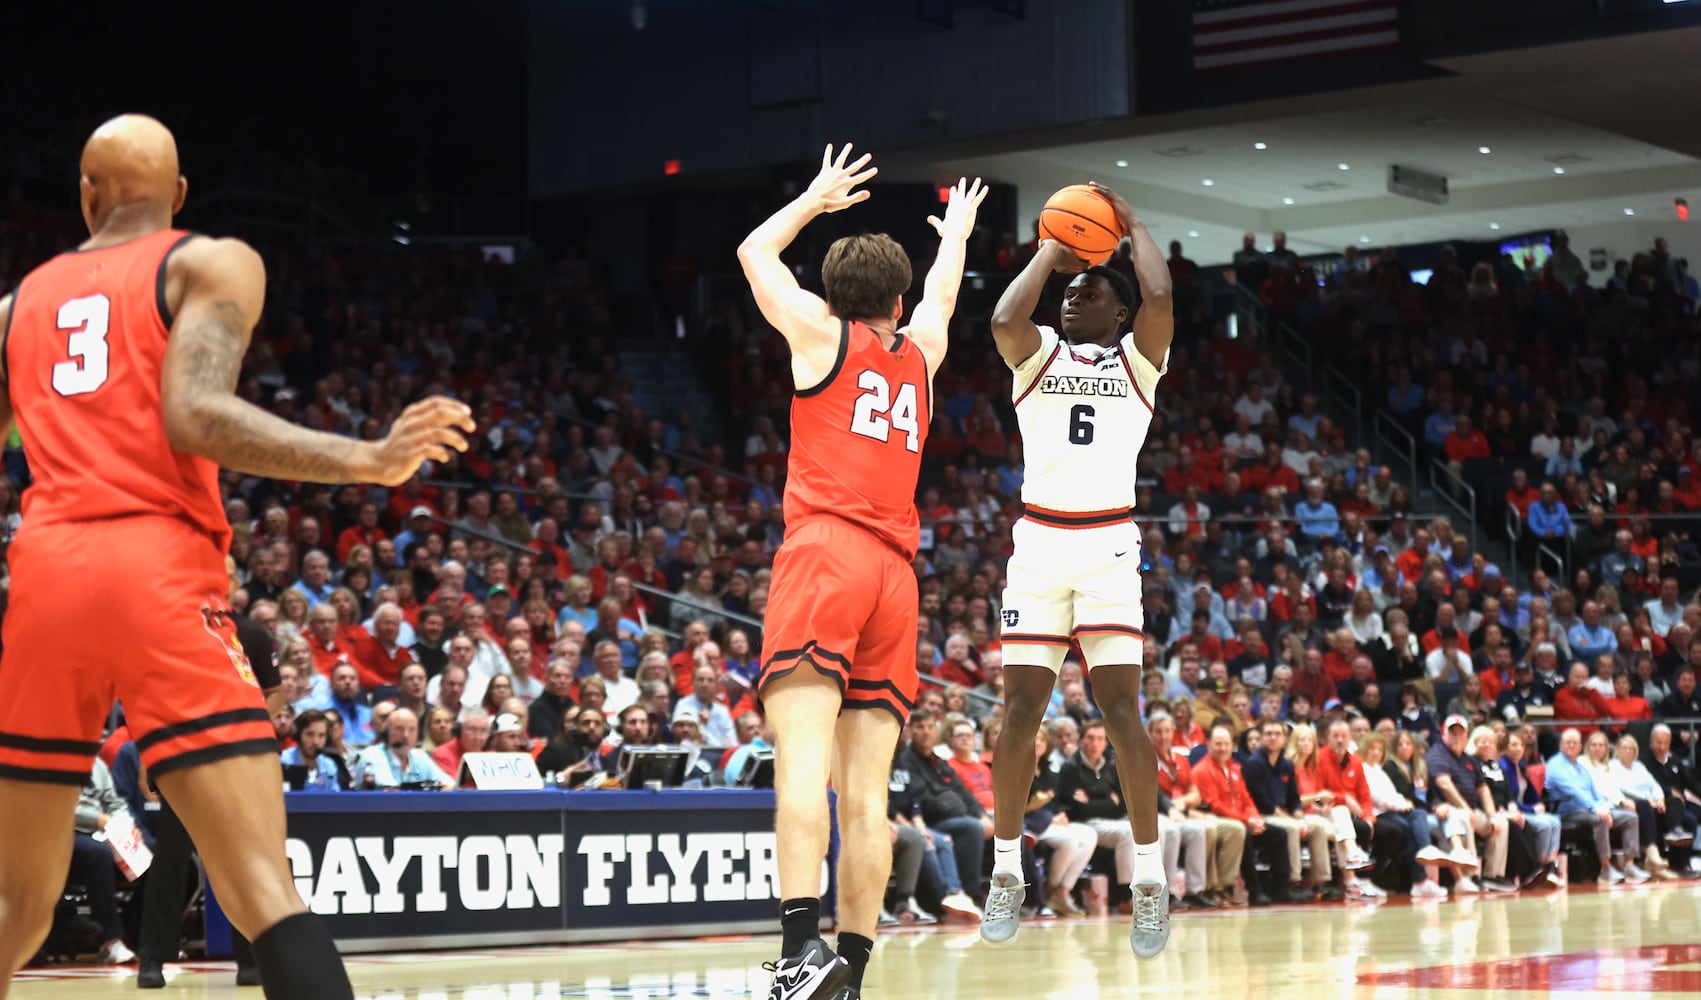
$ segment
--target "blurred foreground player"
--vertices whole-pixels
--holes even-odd
[[[304,481],[402,483],[426,460],[447,461],[473,426],[467,407],[447,398],[431,398],[406,409],[383,441],[361,442],[307,430],[245,403],[232,392],[265,294],[260,257],[239,241],[204,238],[170,228],[186,194],[172,135],[155,119],[124,115],[98,127],[82,151],[81,205],[91,238],[31,272],[0,306],[0,433],[17,420],[34,482],[24,497],[24,521],[9,552],[13,581],[0,674],[0,969],[8,979],[44,938],[68,862],[70,818],[111,702],[120,698],[144,765],[192,835],[233,924],[251,939],[269,1000],[336,1000],[353,996],[334,943],[296,891],[284,854],[285,822],[275,734],[229,612],[223,561],[230,537],[216,481],[220,466],[254,476]]]
[[[1138,958],[1155,958],[1169,940],[1169,891],[1160,850],[1155,751],[1144,731],[1139,709],[1143,634],[1140,533],[1131,516],[1136,499],[1135,462],[1150,428],[1156,386],[1165,372],[1174,326],[1168,266],[1152,237],[1124,199],[1096,183],[1092,188],[1110,202],[1128,239],[1141,296],[1138,309],[1128,279],[1108,266],[1086,267],[1071,249],[1049,239],[998,301],[991,324],[998,351],[1013,372],[1013,399],[1023,443],[1026,477],[1020,492],[1025,514],[1015,526],[1002,613],[1006,712],[1000,745],[1018,749],[994,755],[995,831],[993,882],[983,914],[982,938],[997,944],[1015,937],[1024,888],[1020,854],[1023,816],[1035,765],[1033,743],[1071,640],[1082,649],[1117,762],[1134,844],[1131,871],[1119,867],[1118,877],[1132,885],[1132,950]],[[1059,333],[1030,319],[1052,272],[1078,273],[1065,289]],[[1109,825],[1100,831],[1100,846],[1112,846],[1123,833]]]
[[[899,328],[912,269],[903,249],[886,234],[844,237],[831,246],[821,268],[826,301],[802,289],[779,255],[816,215],[842,210],[869,197],[855,188],[875,175],[867,154],[851,162],[849,144],[836,157],[830,145],[809,189],[748,235],[738,254],[763,316],[789,341],[795,388],[785,505],[786,537],[776,555],[758,688],[776,736],[776,834],[784,939],[769,1000],[858,997],[890,871],[891,846],[886,817],[888,775],[901,726],[913,705],[918,680],[913,657],[919,602],[912,562],[919,544],[919,518],[914,501],[924,440],[931,419],[932,379],[943,359],[969,237],[984,188],[961,181],[951,192],[943,220],[930,218],[942,242],[908,327]],[[838,955],[819,938],[819,878],[829,842],[828,777],[839,798]]]

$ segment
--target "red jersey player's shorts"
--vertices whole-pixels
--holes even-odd
[[[151,775],[249,753],[276,753],[277,741],[261,695],[228,613],[223,556],[210,536],[181,519],[145,516],[24,527],[8,553],[12,571],[11,599],[4,621],[4,655],[0,662],[0,778],[85,786],[114,697],[122,702],[128,727]]]
[[[759,695],[772,683],[801,669],[812,669],[839,682],[845,709],[885,709],[904,722],[914,705],[918,681],[915,654],[919,608],[916,580],[912,566],[897,549],[858,526],[831,516],[816,516],[792,527],[775,557],[764,631],[764,663],[757,685]]]

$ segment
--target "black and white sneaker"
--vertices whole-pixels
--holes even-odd
[[[774,980],[768,996],[770,1000],[808,1000],[819,997],[823,1000],[839,1000],[840,993],[846,988],[851,972],[849,964],[839,956],[819,937],[808,941],[797,954],[784,957],[776,963],[766,963],[762,968],[773,973]]]

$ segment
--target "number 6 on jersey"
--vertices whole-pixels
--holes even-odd
[[[906,449],[911,452],[919,451],[919,430],[916,418],[917,410],[917,394],[915,385],[901,382],[894,397],[887,379],[875,370],[865,370],[858,376],[857,385],[865,392],[856,400],[850,429],[855,433],[882,442],[888,441],[891,429],[895,428],[907,434]]]

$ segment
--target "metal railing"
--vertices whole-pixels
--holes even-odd
[[[1504,521],[1511,574],[1507,579],[1521,580],[1518,550],[1518,540],[1522,532],[1523,519],[1516,506],[1507,503]]]
[[[1438,497],[1454,505],[1468,521],[1471,547],[1473,551],[1479,550],[1478,537],[1479,533],[1477,513],[1478,507],[1476,490],[1453,472],[1444,462],[1435,459],[1430,470],[1430,485]]]
[[[1545,542],[1536,546],[1532,570],[1539,568],[1547,569],[1542,563],[1545,556],[1552,564],[1550,575],[1553,579],[1565,579],[1565,568],[1567,564],[1567,558],[1561,555],[1559,551]],[[1567,551],[1569,548],[1569,539],[1567,539]]]
[[[1408,481],[1410,491],[1415,500],[1418,483],[1418,451],[1415,437],[1403,424],[1399,418],[1385,409],[1379,407],[1375,413],[1373,425],[1385,449],[1399,456],[1405,463],[1408,470]]]
[[[1353,441],[1356,446],[1366,446],[1367,440],[1362,392],[1357,381],[1333,364],[1325,364],[1323,372],[1322,387],[1326,395],[1333,398],[1339,407],[1351,414],[1353,425]]]

